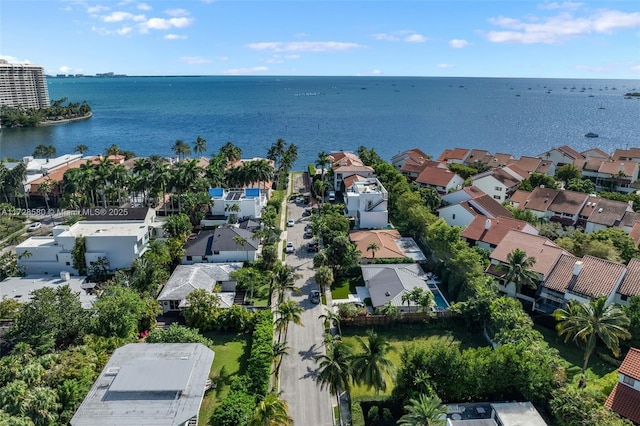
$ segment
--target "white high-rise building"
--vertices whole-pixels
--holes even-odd
[[[47,108],[50,104],[48,90],[43,67],[42,66],[27,64],[10,64],[5,60],[0,60],[0,105],[5,105],[13,107],[36,108]]]

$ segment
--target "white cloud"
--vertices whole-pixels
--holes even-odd
[[[356,43],[330,41],[326,42],[321,42],[303,41],[301,42],[265,42],[251,43],[246,45],[248,48],[261,51],[270,50],[277,52],[316,52],[339,51],[346,51],[362,47],[364,47]]]
[[[427,37],[424,36],[416,33],[408,36],[404,38],[404,41],[408,43],[423,43],[427,41]]]
[[[375,69],[370,72],[371,75],[383,75],[383,72],[382,71],[378,69]]]
[[[5,60],[9,63],[12,64],[29,64],[31,63],[28,59],[22,60],[12,56],[8,55],[0,55],[0,59]]]
[[[140,25],[141,32],[146,33],[151,29],[158,30],[165,30],[173,28],[183,28],[188,26],[192,23],[192,19],[185,17],[179,17],[175,18],[171,18],[167,19],[163,18],[151,18],[141,24]]]
[[[372,34],[372,37],[377,40],[389,41],[396,42],[403,41],[409,43],[422,43],[428,41],[427,37],[414,31],[410,30],[401,30],[388,33],[380,33]]]
[[[445,63],[441,63],[436,65],[436,67],[440,69],[449,69],[454,67],[454,65]]]
[[[149,4],[145,3],[141,3],[137,5],[137,9],[141,10],[148,11],[152,10],[152,8]]]
[[[125,35],[129,34],[132,30],[132,27],[129,27],[125,26],[115,31],[119,35]]]
[[[115,11],[108,15],[102,17],[102,20],[107,23],[120,22],[127,20],[142,21],[146,19],[144,15],[134,15],[128,12],[119,11]]]
[[[219,61],[223,61],[223,62],[228,60],[230,58],[227,56],[217,56],[215,59]]]
[[[82,69],[80,68],[74,68],[64,65],[60,67],[59,68],[58,72],[65,74],[75,74],[82,73]]]
[[[110,10],[110,8],[106,6],[98,6],[100,5],[96,6],[89,7],[86,9],[87,13],[91,14],[95,14],[105,12],[109,10]]]
[[[309,34],[305,33],[301,33],[303,32],[294,34],[293,38],[305,38],[309,37]]]
[[[630,70],[631,69],[632,71],[636,71],[640,72],[640,64],[634,66],[631,66]]]
[[[185,56],[180,58],[181,62],[182,61],[193,65],[210,63],[213,61],[211,60],[203,57],[197,56]]]
[[[184,9],[179,8],[177,9],[169,9],[165,10],[165,13],[170,16],[175,17],[179,17],[188,16],[189,12],[188,11]]]
[[[265,72],[269,70],[267,67],[263,66],[255,66],[257,67],[243,68],[235,68],[224,71],[225,74],[232,75],[247,75]]]
[[[449,41],[449,46],[451,46],[453,48],[463,48],[469,45],[469,44],[466,40],[462,39],[453,39]]]
[[[561,43],[571,38],[595,33],[602,34],[610,34],[616,30],[640,27],[640,12],[629,13],[613,10],[601,10],[597,11],[591,15],[578,17],[570,13],[563,12],[555,16],[540,18],[529,18],[525,21],[520,19],[501,16],[489,19],[490,23],[505,30],[496,30],[487,32],[486,36],[489,41],[499,43],[513,43],[532,44],[536,43],[555,44]]]
[[[546,10],[556,10],[560,9],[571,10],[575,10],[583,6],[583,3],[566,1],[568,2],[557,3],[559,2],[544,3],[538,6],[539,9]]]
[[[186,35],[168,34],[164,36],[165,39],[170,40],[182,40],[187,39],[187,37]]]

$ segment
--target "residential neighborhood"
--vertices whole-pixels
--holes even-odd
[[[175,141],[176,158],[128,158],[115,146],[96,158],[71,153],[55,158],[30,158],[2,164],[4,246],[0,264],[0,418],[47,424],[95,425],[106,424],[228,425],[301,424],[313,426],[398,424],[497,425],[639,424],[640,342],[640,147],[606,153],[596,147],[582,152],[563,145],[531,157],[456,147],[432,156],[422,147],[400,152],[386,162],[372,149],[318,153],[318,160],[304,171],[292,171],[298,148],[278,138],[264,158],[242,158],[242,150],[229,142],[208,158],[206,141],[199,137],[191,150],[184,141]],[[407,420],[430,407],[428,423],[411,423]],[[273,410],[280,414],[276,423],[260,422]]]

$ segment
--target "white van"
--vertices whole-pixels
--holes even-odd
[[[334,202],[336,198],[335,197],[335,191],[329,191],[328,197],[328,201],[333,202]]]

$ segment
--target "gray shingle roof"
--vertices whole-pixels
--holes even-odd
[[[208,292],[213,292],[216,283],[223,282],[231,280],[230,273],[238,270],[242,268],[242,263],[214,264],[216,263],[202,263],[191,265],[178,265],[165,285],[157,299],[158,301],[171,300],[183,300],[193,291],[197,289],[202,289]]]
[[[370,264],[361,266],[363,278],[369,291],[373,307],[384,306],[389,300],[393,306],[400,306],[403,304],[402,299],[403,294],[412,290],[417,287],[423,288],[426,291],[430,291],[426,283],[426,276],[422,271],[419,265],[415,264]]]
[[[247,230],[232,226],[220,226],[214,230],[202,231],[194,237],[190,238],[185,245],[185,254],[188,256],[209,256],[213,254],[213,251],[254,251],[258,249],[259,243],[257,239],[253,238],[253,234]],[[238,244],[233,238],[237,236],[247,241]]]

